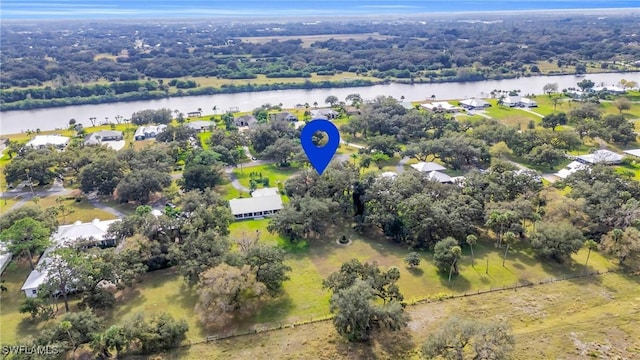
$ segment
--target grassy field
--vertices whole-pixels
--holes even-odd
[[[233,170],[233,174],[237,177],[238,181],[244,186],[248,188],[250,185],[251,173],[261,173],[263,178],[269,178],[269,187],[276,187],[278,182],[284,183],[290,176],[301,170],[295,167],[287,168],[280,168],[272,164],[268,165],[264,165],[249,167],[242,169],[237,168]]]
[[[378,334],[370,343],[348,343],[337,335],[330,321],[328,321],[203,344],[199,344],[163,355],[160,359],[239,359],[243,358],[264,359],[348,359],[364,358],[375,359],[420,359],[419,348],[433,331],[448,317],[455,314],[480,321],[499,318],[504,319],[512,326],[516,342],[514,359],[583,359],[587,358],[632,359],[640,356],[640,330],[635,321],[640,314],[637,303],[640,292],[638,278],[617,274],[607,274],[599,276],[559,282],[532,287],[490,293],[481,295],[421,304],[407,309],[411,319],[407,330],[394,334]]]
[[[409,303],[440,294],[461,294],[505,286],[526,281],[535,282],[553,277],[581,274],[585,269],[586,250],[574,255],[570,263],[562,265],[538,260],[523,245],[517,246],[509,253],[505,266],[502,266],[502,251],[495,249],[489,240],[483,239],[474,248],[476,256],[474,267],[466,247],[460,263],[460,275],[448,283],[446,274],[438,273],[432,262],[430,253],[421,253],[423,260],[419,267],[410,270],[404,266],[403,259],[409,251],[374,232],[362,235],[355,233],[347,226],[330,229],[319,238],[293,244],[276,234],[270,234],[266,228],[269,220],[250,220],[234,223],[231,227],[231,239],[255,235],[258,230],[262,242],[283,247],[288,253],[286,263],[292,267],[289,281],[284,283],[284,296],[267,302],[254,316],[236,324],[238,329],[246,329],[261,324],[273,324],[297,322],[320,318],[329,314],[328,299],[330,294],[321,287],[321,280],[337,270],[343,262],[356,258],[362,261],[377,261],[384,269],[395,265],[401,270],[400,288]],[[152,312],[166,311],[189,321],[192,330],[187,334],[191,341],[201,340],[206,332],[197,323],[197,317],[193,311],[196,296],[194,290],[187,288],[179,275],[172,269],[149,273],[134,289],[120,293],[114,313],[108,318],[118,322],[139,311]],[[8,293],[2,295],[2,327],[0,334],[4,342],[19,339],[26,332],[37,330],[36,325],[27,320],[27,315],[15,313],[23,295],[15,294],[28,274],[28,265],[18,267],[13,266],[4,275],[10,289]],[[596,253],[591,253],[588,270],[606,270],[614,265]],[[336,244],[336,240],[344,234],[353,241],[347,246]]]
[[[492,106],[484,110],[484,113],[494,118],[499,120],[503,123],[508,126],[522,129],[526,129],[528,124],[532,120],[537,123],[540,122],[541,117],[518,108],[511,108],[507,106],[498,106],[495,98],[488,101],[492,104]]]

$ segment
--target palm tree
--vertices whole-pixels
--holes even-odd
[[[517,240],[518,238],[513,232],[509,231],[504,234],[503,239],[506,245],[506,249],[503,257],[503,261],[502,265],[505,266],[505,262],[508,251],[510,247],[510,245],[514,244]]]
[[[349,156],[353,159],[354,165],[355,166],[356,164],[356,160],[358,159],[359,155],[356,153],[354,153]]]
[[[461,254],[461,247],[459,246],[453,246],[450,250],[454,257],[453,261],[450,268],[448,283],[449,282],[451,281],[452,274],[455,268],[455,273],[458,274],[457,264],[457,260]]]
[[[435,100],[436,99],[436,95],[434,94],[431,95],[431,100]]]
[[[474,256],[473,245],[477,243],[477,238],[475,235],[471,234],[466,237],[466,242],[470,247],[472,258],[472,267],[474,267],[475,260]]]
[[[588,253],[585,264],[585,267],[588,266],[588,263],[591,251],[597,249],[598,244],[593,240],[591,239],[589,239],[585,241],[584,246],[588,249]]]

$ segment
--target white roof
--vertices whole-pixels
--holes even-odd
[[[521,97],[519,96],[509,96],[502,101],[506,104],[517,104],[521,101]]]
[[[567,165],[567,167],[562,169],[556,173],[554,174],[560,178],[564,179],[566,178],[577,171],[585,169],[588,169],[588,166],[584,164],[577,161],[573,161]]]
[[[444,101],[439,101],[441,102],[433,102],[429,103],[421,104],[422,107],[433,110],[437,109],[452,110],[458,109],[459,108],[449,103]]]
[[[37,135],[25,145],[35,147],[43,147],[51,145],[56,146],[64,146],[69,142],[70,138],[58,135]]]
[[[420,162],[416,164],[412,164],[411,167],[421,172],[426,172],[435,171],[446,170],[446,168],[441,165],[434,162]]]
[[[269,196],[279,196],[279,192],[278,188],[274,187],[269,187],[271,188],[267,188],[257,189],[252,192],[251,195],[253,198]]]
[[[212,121],[193,121],[195,122],[191,122],[185,123],[185,127],[186,126],[193,129],[199,130],[203,128],[207,129],[208,128],[212,126],[215,127],[216,123]]]
[[[597,150],[590,154],[578,156],[578,158],[588,163],[595,164],[601,163],[606,164],[613,164],[621,162],[624,156],[613,152],[608,150]]]
[[[484,107],[488,105],[489,105],[489,103],[481,99],[471,98],[469,99],[467,99],[460,101],[461,104],[472,107]]]
[[[399,175],[395,172],[387,171],[389,172],[384,172],[380,174],[381,177],[388,178],[392,178],[392,179],[397,177]]]
[[[448,175],[440,172],[438,171],[430,171],[427,176],[430,180],[437,181],[443,183],[449,182],[453,182],[452,178]]]
[[[640,149],[630,149],[632,150],[627,150],[623,152],[634,156],[640,157]]]
[[[8,264],[12,257],[12,253],[8,252],[6,243],[2,242],[0,242],[0,273],[3,271]]]
[[[597,92],[600,91],[606,90],[607,91],[617,93],[624,93],[626,92],[625,89],[615,85],[609,85],[611,86],[607,86],[593,87],[592,90]]]
[[[228,201],[233,215],[238,215],[243,214],[279,210],[283,208],[282,198],[278,195],[271,195],[267,196],[235,199]]]
[[[57,231],[52,236],[52,241],[57,244],[61,244],[76,241],[81,238],[87,239],[88,238],[92,238],[98,241],[104,240],[109,226],[114,223],[120,221],[119,219],[113,220],[101,221],[95,218],[92,222],[84,223],[77,222],[73,224],[59,226]]]
[[[56,249],[55,244],[54,246],[47,248],[42,255],[39,260],[36,266],[36,270],[31,271],[31,272],[20,290],[37,289],[45,281],[48,275],[46,271],[41,271],[37,270],[40,265],[47,261],[49,253]]]

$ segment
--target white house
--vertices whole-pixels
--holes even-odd
[[[430,111],[438,113],[446,112],[447,113],[452,113],[457,112],[461,109],[449,103],[444,101],[439,101],[441,102],[433,102],[422,104],[421,103],[421,107]]]
[[[382,178],[386,178],[393,179],[397,178],[398,174],[396,172],[388,171],[380,174],[381,179]]]
[[[637,157],[640,157],[640,149],[632,149],[628,150],[625,150],[624,153]]]
[[[0,242],[0,276],[9,264],[13,254],[8,251],[7,246],[4,242]]]
[[[263,196],[247,198],[231,199],[229,203],[232,213],[236,220],[258,218],[277,213],[279,211],[283,208],[283,203],[281,197],[278,195],[266,195],[268,196]]]
[[[412,164],[411,167],[413,168],[417,170],[417,171],[424,172],[439,171],[446,170],[446,168],[441,165],[434,162],[418,162],[420,163]]]
[[[29,141],[26,145],[36,149],[40,149],[45,148],[52,146],[59,149],[64,149],[68,144],[71,138],[67,137],[58,135],[36,135],[33,139]]]
[[[38,270],[38,266],[46,262],[49,253],[62,246],[68,246],[82,240],[87,240],[94,246],[107,247],[116,245],[116,240],[107,237],[107,231],[109,226],[114,223],[120,221],[119,219],[113,220],[102,221],[95,219],[89,223],[82,223],[78,221],[73,224],[59,226],[57,231],[51,237],[53,244],[50,248],[46,249],[40,258],[38,265],[29,275],[21,289],[27,297],[37,297],[37,288],[47,280],[47,272]]]
[[[600,149],[602,150],[597,150],[590,154],[583,155],[577,156],[576,160],[586,164],[604,164],[609,165],[622,163],[621,162],[624,156],[613,152],[608,150]]]
[[[580,170],[584,170],[589,168],[588,166],[578,161],[574,161],[570,163],[567,166],[554,174],[561,179],[565,179],[570,175]]]
[[[331,120],[337,118],[339,115],[339,113],[329,108],[321,108],[323,109],[319,109],[311,110],[311,118],[314,119],[320,119]]]
[[[154,125],[146,126],[141,126],[137,128],[134,134],[134,140],[142,140],[154,138],[160,133],[166,130],[167,126],[163,124],[155,126]]]
[[[212,121],[192,121],[194,122],[189,122],[184,124],[184,126],[188,127],[197,131],[206,131],[208,130],[216,127],[216,123]]]
[[[503,100],[503,104],[506,106],[513,107],[527,107],[525,108],[537,107],[537,102],[531,99],[519,96],[510,96]]]
[[[461,106],[469,110],[479,109],[483,109],[491,106],[491,104],[481,99],[471,98],[467,99],[466,99],[459,102],[460,106]]]
[[[106,142],[119,141],[123,141],[123,133],[120,131],[103,130],[105,131],[98,131],[93,133],[89,135],[85,141],[85,145],[101,145]]]
[[[441,183],[453,183],[453,179],[448,175],[440,172],[438,171],[431,171],[426,174],[426,175],[429,179],[433,181],[437,181]]]

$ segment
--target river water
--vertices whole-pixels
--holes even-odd
[[[319,106],[325,106],[324,101],[328,95],[334,95],[343,101],[348,94],[357,93],[365,100],[374,98],[380,95],[391,96],[399,100],[403,95],[406,101],[425,101],[435,95],[437,100],[452,99],[461,99],[469,97],[489,97],[492,90],[521,90],[521,94],[541,94],[544,85],[548,83],[557,83],[559,89],[574,87],[582,79],[572,75],[554,76],[522,77],[517,79],[491,80],[476,82],[425,84],[391,84],[366,87],[302,90],[281,90],[258,92],[181,97],[94,105],[78,105],[54,108],[0,112],[0,134],[8,134],[19,133],[30,129],[53,130],[67,127],[70,118],[86,126],[91,126],[90,117],[97,117],[97,123],[105,122],[106,118],[113,122],[118,115],[128,118],[137,110],[167,108],[185,113],[202,108],[204,113],[213,113],[213,107],[217,106],[218,114],[233,107],[246,112],[266,103],[277,104],[282,103],[284,108],[292,108],[297,104],[317,102]],[[640,83],[640,73],[613,73],[591,74],[584,77],[595,82],[596,86],[617,84],[621,79],[634,80]]]

